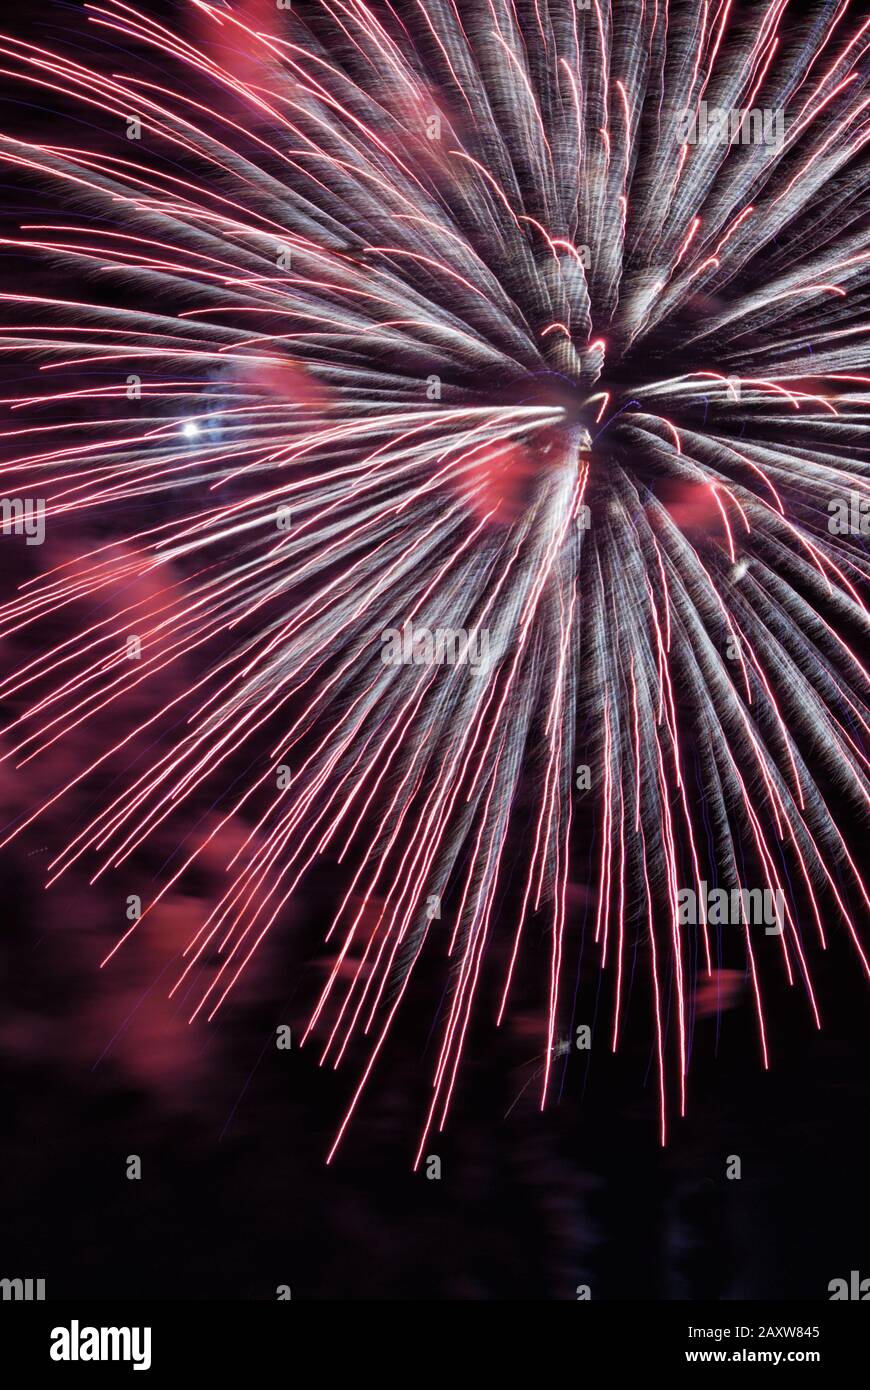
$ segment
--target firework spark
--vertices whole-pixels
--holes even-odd
[[[843,0],[796,17],[785,0],[751,7],[644,0],[481,0],[225,7],[193,0],[170,25],[121,0],[85,5],[86,46],[0,40],[5,78],[56,115],[52,141],[1,136],[0,159],[64,209],[5,238],[7,247],[58,263],[93,299],[6,292],[0,349],[39,364],[38,385],[5,399],[3,486],[7,497],[44,499],[47,534],[87,536],[74,555],[58,551],[0,610],[4,637],[32,628],[36,648],[0,686],[17,711],[5,733],[16,767],[46,757],[78,729],[119,728],[10,831],[10,839],[78,785],[102,787],[100,806],[50,864],[49,884],[89,855],[95,879],[125,864],[156,833],[176,835],[177,859],[116,951],[231,820],[248,817],[219,901],[190,942],[174,991],[198,986],[190,1019],[213,1018],[317,859],[348,867],[327,939],[336,953],[305,1033],[331,1067],[359,1051],[362,1069],[332,1151],[344,1135],[421,961],[447,974],[431,1100],[416,1156],[446,1119],[484,981],[501,962],[494,1025],[508,1016],[520,964],[546,922],[548,967],[540,986],[543,1106],[575,1002],[567,976],[571,858],[595,804],[595,948],[611,992],[607,1045],[618,1046],[632,997],[647,1001],[664,1139],[668,1114],[684,1112],[694,1016],[693,970],[715,979],[723,944],[714,920],[683,921],[682,889],[763,887],[785,904],[778,934],[738,933],[763,1064],[769,1063],[764,1000],[781,968],[821,1023],[810,962],[832,931],[846,934],[865,973],[859,913],[868,901],[837,808],[866,814],[866,673],[859,659],[867,562],[860,527],[831,528],[832,498],[867,512],[867,248],[870,26]],[[728,140],[680,138],[679,129],[714,110],[739,113]],[[456,637],[486,639],[475,660],[432,658]],[[197,797],[222,808],[207,835],[189,834]],[[500,911],[507,871],[522,878],[515,920]],[[756,114],[777,112],[781,139],[759,140]],[[400,633],[397,661],[385,660],[385,633]],[[164,673],[186,670],[167,697]]]

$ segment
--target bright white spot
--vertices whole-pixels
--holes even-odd
[[[748,571],[748,561],[741,559],[732,567],[731,576],[732,580],[736,582],[742,579]]]
[[[182,432],[185,437],[192,438],[197,436],[200,432],[198,424],[195,421],[189,420],[182,425]]]

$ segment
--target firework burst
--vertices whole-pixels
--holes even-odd
[[[5,733],[15,766],[45,758],[84,727],[98,748],[9,831],[18,833],[78,785],[101,788],[101,804],[50,865],[50,884],[87,856],[96,878],[125,864],[155,833],[175,835],[180,853],[131,931],[147,932],[150,912],[231,820],[247,818],[218,902],[188,945],[175,990],[197,987],[190,1018],[213,1018],[317,859],[346,872],[327,937],[335,954],[305,1033],[328,1066],[361,1055],[339,1143],[417,972],[441,969],[447,984],[431,1098],[417,1154],[447,1115],[483,981],[499,966],[494,1025],[508,1017],[520,963],[545,923],[548,966],[540,981],[543,1106],[572,1012],[570,874],[578,837],[594,835],[594,950],[611,988],[606,1042],[618,1046],[631,1000],[648,1011],[662,1122],[685,1109],[695,970],[712,978],[724,935],[712,917],[684,921],[683,890],[763,888],[784,904],[777,933],[734,933],[754,1004],[761,1061],[769,1063],[764,1000],[783,970],[820,1023],[811,957],[842,932],[866,973],[859,912],[868,901],[837,810],[866,814],[866,674],[859,659],[867,562],[860,525],[832,528],[832,504],[867,514],[867,248],[870,25],[844,0],[796,16],[788,0],[751,6],[642,0],[496,0],[220,6],[193,1],[170,23],[118,0],[84,6],[86,46],[2,40],[3,74],[54,115],[50,140],[2,135],[0,158],[64,209],[7,237],[6,247],[57,263],[83,294],[5,292],[1,349],[39,365],[38,384],[5,400],[3,487],[7,498],[41,499],[48,536],[86,537],[39,567],[0,611],[4,637],[32,628],[34,647],[1,686],[17,711]],[[206,833],[190,835],[190,810],[203,796],[222,809]],[[728,139],[710,137],[709,113],[730,115]],[[509,921],[501,904],[508,877],[521,883]]]

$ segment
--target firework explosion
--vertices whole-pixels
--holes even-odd
[[[867,248],[870,29],[847,0],[796,16],[788,0],[759,4],[544,0],[437,0],[396,5],[339,0],[300,6],[190,4],[171,22],[112,0],[84,6],[86,49],[3,39],[3,76],[56,117],[50,143],[2,135],[0,158],[64,206],[61,216],[23,226],[5,245],[51,260],[94,297],[4,293],[3,354],[27,355],[39,386],[6,397],[2,488],[7,498],[44,499],[46,533],[80,538],[30,575],[1,611],[4,637],[31,629],[36,646],[1,685],[16,711],[6,732],[14,766],[53,757],[76,730],[90,730],[89,756],[10,829],[10,839],[81,783],[100,803],[49,867],[50,884],[88,855],[95,879],[122,866],[157,833],[175,835],[177,856],[116,951],[229,824],[246,815],[219,901],[188,945],[174,990],[196,992],[190,1018],[213,1018],[318,858],[345,874],[326,936],[333,956],[305,1033],[326,1066],[360,1055],[340,1142],[416,973],[439,971],[446,987],[430,1103],[417,1152],[445,1121],[485,978],[492,1023],[508,1018],[520,963],[546,931],[546,971],[539,971],[543,1106],[575,1007],[569,889],[578,836],[593,844],[594,951],[608,985],[607,1046],[618,1047],[630,1000],[648,1021],[662,1117],[684,1112],[698,973],[711,980],[726,951],[749,981],[762,1065],[769,1064],[764,998],[785,976],[821,1023],[810,963],[831,933],[844,933],[867,972],[858,926],[866,895],[837,808],[863,815],[866,674],[858,659],[867,563],[859,527],[831,529],[831,498],[861,515],[867,488]],[[706,886],[764,888],[784,903],[778,934],[682,921],[680,892]],[[729,141],[679,136],[713,109],[739,113]],[[190,830],[196,796],[221,809],[206,832]],[[758,111],[778,113],[780,139],[755,139]],[[501,913],[506,880],[520,878],[516,913]]]

